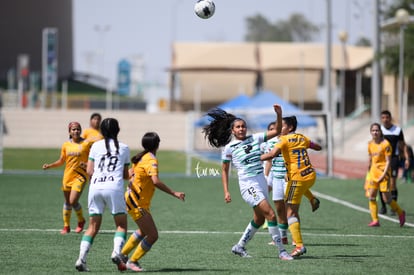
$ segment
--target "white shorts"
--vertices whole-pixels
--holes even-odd
[[[263,174],[259,174],[259,175],[245,179],[239,180],[239,183],[241,195],[244,201],[252,207],[256,206],[262,201],[268,199],[268,195],[267,184],[266,180]]]
[[[126,214],[126,205],[124,196],[124,192],[120,190],[96,189],[89,189],[88,200],[89,215],[102,215],[104,211],[105,207],[106,207],[110,210],[112,215],[121,214]]]
[[[285,200],[284,199],[285,192],[287,185],[287,183],[284,178],[281,179],[277,178],[273,178],[272,183],[272,197],[273,201]]]

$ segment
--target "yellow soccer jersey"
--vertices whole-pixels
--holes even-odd
[[[157,158],[153,154],[149,152],[143,156],[139,162],[133,165],[134,174],[134,178],[129,191],[127,191],[126,200],[128,208],[135,208],[138,206],[147,209],[150,207],[151,200],[153,196],[155,190],[155,186],[151,178],[154,175],[158,175],[158,162]]]
[[[311,164],[307,151],[310,145],[310,139],[305,136],[301,134],[295,133],[291,134],[285,135],[280,137],[280,142],[275,144],[275,148],[276,147],[280,148],[287,168],[287,173],[289,180],[298,181],[304,181],[311,180],[316,178],[316,173],[314,169]]]
[[[371,159],[370,171],[371,177],[372,180],[375,181],[382,175],[386,166],[387,161],[387,157],[391,157],[392,153],[392,149],[390,143],[385,139],[384,139],[379,143],[377,143],[372,140],[368,142],[368,153]],[[389,170],[390,172],[390,168],[389,166]]]
[[[88,128],[83,131],[81,137],[88,141],[92,141],[93,142],[103,139],[103,137],[101,133],[97,130],[93,128]]]
[[[88,160],[88,157],[92,142],[84,140],[79,143],[68,141],[63,144],[61,150],[61,156],[65,162],[65,168],[63,178],[63,186],[72,186],[72,184],[80,183],[82,184],[87,181],[86,165]]]

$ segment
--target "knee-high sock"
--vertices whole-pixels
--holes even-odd
[[[137,246],[143,239],[143,237],[136,231],[135,230],[130,236],[122,249],[121,253],[124,255],[128,255],[133,249],[137,247]]]
[[[280,251],[286,250],[285,249],[282,243],[279,229],[278,225],[276,221],[268,221],[268,230],[274,243],[275,243],[279,250]]]
[[[251,221],[247,226],[243,234],[238,243],[238,245],[242,246],[243,247],[252,239],[254,235],[260,227],[260,226]]]
[[[278,223],[278,227],[280,232],[280,234],[282,238],[287,237],[288,224],[284,224]]]
[[[147,243],[145,239],[143,239],[139,244],[137,248],[132,255],[130,259],[133,262],[139,261],[151,248],[152,246],[152,244]]]
[[[369,200],[369,207],[370,213],[372,220],[372,221],[376,221],[380,220],[378,218],[378,205],[376,200],[374,198],[373,200]]]
[[[77,203],[77,204],[73,206],[73,210],[74,209],[77,216],[78,223],[79,222],[81,222],[85,221],[83,214],[83,212],[82,207],[80,203]]]
[[[92,236],[84,235],[83,236],[80,244],[80,248],[79,257],[80,259],[86,262],[86,258],[89,251],[93,243],[93,239],[94,240]]]
[[[72,209],[71,205],[65,203],[63,206],[62,214],[63,218],[64,226],[70,226],[70,222]]]
[[[395,200],[392,200],[389,204],[392,210],[398,214],[399,215],[401,215],[403,211],[399,205]]]
[[[298,218],[293,216],[288,218],[289,229],[292,235],[292,239],[296,242],[296,246],[298,247],[302,247],[303,245],[303,241],[301,233],[300,224],[300,222]]]
[[[114,247],[114,251],[116,254],[120,254],[123,247],[125,243],[126,237],[126,232],[118,231],[116,231],[114,235],[113,243]]]

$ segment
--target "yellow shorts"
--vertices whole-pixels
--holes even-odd
[[[150,214],[150,210],[146,208],[143,208],[139,207],[137,208],[133,208],[128,211],[128,213],[135,222],[144,216],[148,214]]]
[[[83,189],[86,183],[86,181],[82,179],[78,178],[79,179],[75,179],[67,183],[63,183],[61,189],[61,190],[65,192],[76,191],[80,193]]]
[[[313,186],[315,182],[315,178],[310,180],[304,181],[296,181],[292,180],[288,182],[285,194],[285,202],[291,204],[300,204],[302,198],[305,192]]]
[[[366,180],[366,185],[365,183],[366,189],[374,189],[378,190],[378,188],[380,192],[390,192],[389,181],[389,174],[387,174],[383,181],[379,182],[375,181],[374,182],[370,176],[370,178]]]

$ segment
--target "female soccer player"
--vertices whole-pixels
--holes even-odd
[[[228,113],[221,109],[214,109],[206,114],[213,118],[210,124],[204,127],[203,131],[210,144],[214,147],[220,148],[224,146],[222,153],[222,181],[224,192],[224,198],[226,203],[231,203],[231,196],[228,189],[229,173],[230,163],[231,161],[238,171],[239,185],[242,197],[249,206],[253,208],[253,219],[247,226],[241,238],[237,244],[232,247],[232,252],[242,257],[250,257],[245,248],[246,244],[250,241],[259,228],[263,225],[266,219],[268,222],[268,230],[272,238],[279,250],[279,258],[283,260],[291,260],[293,259],[286,251],[281,241],[280,233],[277,224],[275,212],[268,201],[268,189],[260,157],[261,153],[260,148],[260,144],[274,137],[280,133],[281,118],[282,108],[278,105],[273,105],[275,111],[277,115],[277,125],[276,129],[262,133],[258,133],[251,135],[247,135],[247,129],[246,122],[242,119]],[[235,136],[232,142],[232,136]]]
[[[48,164],[43,164],[43,169],[47,169],[61,166],[61,165],[65,164],[65,168],[62,183],[62,189],[65,200],[63,207],[63,218],[64,226],[60,234],[66,234],[70,232],[70,221],[72,209],[74,209],[76,213],[78,221],[77,227],[75,230],[76,234],[82,232],[85,222],[81,205],[79,200],[88,178],[86,171],[86,167],[89,151],[92,143],[81,138],[81,125],[77,122],[70,122],[68,126],[69,136],[69,141],[64,142],[61,148],[60,158],[55,162]]]
[[[89,225],[82,238],[80,245],[79,257],[75,264],[77,271],[89,271],[86,262],[87,255],[92,246],[95,237],[99,231],[102,220],[102,215],[106,207],[108,207],[114,219],[116,230],[113,241],[113,251],[111,256],[112,260],[117,266],[120,271],[126,270],[126,267],[120,256],[120,253],[126,238],[127,226],[126,204],[124,198],[124,180],[129,178],[128,172],[130,153],[128,146],[118,141],[119,125],[117,120],[113,118],[105,118],[101,124],[100,129],[104,139],[94,143],[90,151],[87,166],[87,172],[91,177],[88,196],[89,218]]]
[[[128,212],[139,228],[131,235],[122,250],[123,260],[135,247],[136,249],[129,259],[126,264],[127,269],[138,272],[144,271],[138,262],[152,247],[158,239],[158,231],[154,221],[150,212],[150,206],[152,198],[156,188],[157,188],[174,197],[183,201],[186,193],[174,191],[161,181],[158,176],[158,161],[156,157],[156,153],[159,147],[160,139],[157,133],[153,132],[147,132],[142,139],[142,143],[143,151],[132,157],[133,168],[129,170],[131,177],[129,187],[125,194],[125,198]]]
[[[398,214],[401,228],[405,222],[405,213],[394,199],[392,199],[389,181],[391,174],[391,163],[392,149],[390,144],[384,137],[381,129],[381,125],[377,123],[373,123],[370,127],[370,132],[373,139],[368,143],[369,165],[369,175],[366,187],[369,198],[369,207],[372,219],[372,221],[367,226],[376,227],[380,226],[378,215],[378,207],[376,199],[378,188],[381,193],[385,203],[389,204],[392,210]]]
[[[82,134],[82,138],[86,139],[86,140],[94,142],[99,140],[103,139],[103,137],[99,130],[102,119],[102,116],[98,113],[93,113],[90,117],[90,121],[89,128],[85,129]]]
[[[292,251],[291,256],[295,258],[307,252],[303,242],[300,227],[299,208],[302,197],[313,185],[316,179],[316,172],[312,166],[307,151],[307,147],[316,150],[321,150],[321,146],[313,142],[308,138],[299,133],[295,133],[297,126],[297,121],[295,116],[283,118],[281,131],[280,142],[275,144],[273,149],[268,153],[262,155],[260,160],[267,160],[275,157],[282,153],[286,165],[288,182],[285,195],[285,200],[287,208],[287,214],[289,229],[296,244],[296,248]]]

